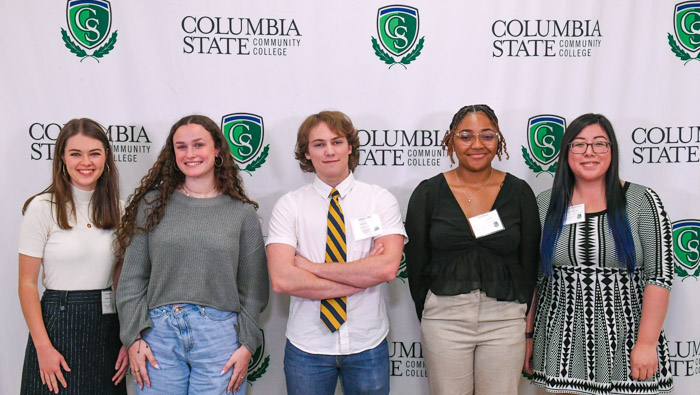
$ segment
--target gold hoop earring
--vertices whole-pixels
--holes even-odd
[[[216,167],[221,167],[223,164],[223,158],[219,156],[216,156],[215,159],[214,163]],[[219,162],[217,164],[217,160],[218,158]]]

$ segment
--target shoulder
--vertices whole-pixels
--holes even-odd
[[[650,205],[662,208],[663,205],[659,196],[652,188],[637,184],[628,182],[625,186],[625,195],[627,202],[628,209],[639,209],[644,206],[648,207]]]
[[[441,186],[446,184],[446,180],[443,173],[438,173],[438,174],[430,178],[422,180],[415,188],[413,194],[426,194],[432,191],[438,190]]]
[[[504,187],[512,188],[514,191],[518,191],[525,194],[534,196],[532,189],[528,183],[524,180],[510,173],[505,173]]]
[[[27,207],[25,214],[35,215],[45,213],[51,213],[52,208],[53,204],[53,194],[49,193],[43,193],[33,197],[31,201]]]
[[[550,201],[552,192],[552,189],[548,189],[544,191],[537,195],[537,200],[538,206],[542,207],[544,205],[548,205]]]

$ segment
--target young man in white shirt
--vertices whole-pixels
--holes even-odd
[[[389,328],[388,319],[382,293],[382,284],[395,278],[401,258],[406,236],[397,199],[385,189],[355,180],[352,172],[359,162],[359,137],[349,118],[341,112],[324,111],[308,117],[299,128],[295,153],[303,171],[317,173],[312,183],[286,194],[276,203],[271,217],[267,245],[268,263],[273,291],[291,295],[284,366],[288,395],[304,394],[333,395],[339,376],[345,394],[389,394],[389,359],[386,338]]]

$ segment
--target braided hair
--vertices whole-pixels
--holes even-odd
[[[454,147],[454,138],[453,138],[458,131],[456,130],[458,126],[467,114],[480,112],[487,116],[495,126],[498,137],[498,143],[496,153],[500,162],[502,158],[502,154],[505,153],[507,159],[509,159],[509,155],[507,151],[507,146],[506,141],[501,131],[498,123],[498,119],[494,111],[487,104],[478,104],[476,105],[470,105],[462,107],[453,117],[449,127],[449,131],[442,140],[442,149],[447,151],[447,152],[453,165],[455,162],[453,157]]]

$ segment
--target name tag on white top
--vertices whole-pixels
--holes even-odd
[[[112,290],[103,290],[101,294],[102,310],[102,314],[116,314],[116,308],[114,294]]]
[[[479,238],[501,231],[505,229],[497,212],[497,210],[492,210],[492,211],[469,218],[468,219],[473,231],[475,238]]]
[[[381,220],[378,214],[374,213],[360,218],[355,218],[351,220],[355,240],[361,240],[379,235],[382,233],[382,225]]]
[[[585,204],[577,204],[579,205],[569,206],[567,211],[564,223],[564,225],[568,225],[577,223],[585,221]]]

